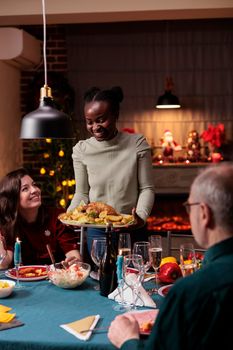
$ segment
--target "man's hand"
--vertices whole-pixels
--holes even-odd
[[[132,339],[139,339],[139,326],[137,321],[134,317],[133,315],[127,314],[123,314],[125,315],[121,315],[117,316],[111,324],[108,333],[108,337],[111,342],[118,348],[122,346],[125,341]]]

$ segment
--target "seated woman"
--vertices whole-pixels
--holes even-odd
[[[48,243],[57,263],[63,260],[70,264],[76,260],[82,260],[77,245],[77,239],[73,230],[67,227],[58,220],[58,215],[64,210],[56,208],[46,208],[41,201],[41,191],[36,183],[35,183],[26,169],[21,168],[7,174],[0,182],[0,236],[5,238],[7,254],[0,265],[2,269],[7,268],[13,265],[13,258],[14,244],[17,237],[21,242],[22,265],[52,264],[47,250],[46,246]]]

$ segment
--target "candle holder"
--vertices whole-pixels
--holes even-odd
[[[16,278],[15,290],[16,289],[22,289],[23,287],[21,283],[19,281],[19,268],[20,264],[15,264]]]
[[[14,263],[16,274],[16,282],[15,289],[21,289],[24,287],[20,284],[19,279],[19,269],[21,262],[21,242],[17,237],[16,240],[14,248]]]

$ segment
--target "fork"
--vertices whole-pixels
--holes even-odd
[[[110,327],[98,327],[96,328],[83,330],[78,333],[82,333],[93,332],[91,333],[95,332],[99,332],[97,331],[103,332],[107,332],[109,328]]]

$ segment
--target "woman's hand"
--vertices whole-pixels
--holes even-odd
[[[67,253],[66,252],[66,257],[65,261],[62,262],[64,266],[68,266],[67,267],[77,262],[82,261],[82,259],[80,253],[76,250],[72,250]]]
[[[13,258],[13,252],[8,250],[7,251],[5,239],[0,230],[0,269],[7,269],[11,265]]]
[[[133,315],[128,315],[124,314],[126,315],[120,315],[115,318],[111,323],[108,333],[108,337],[111,342],[118,348],[122,346],[125,341],[132,339],[139,339],[139,326],[137,321],[134,317]]]
[[[136,210],[134,207],[132,210],[132,214],[134,218],[134,224],[129,226],[131,227],[129,228],[133,229],[137,229],[143,227],[145,224],[144,220],[139,217],[136,212]]]

